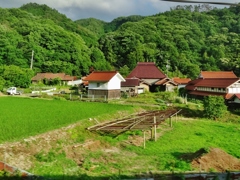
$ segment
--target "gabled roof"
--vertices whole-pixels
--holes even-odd
[[[203,80],[201,79],[194,79],[196,80],[189,81],[185,88],[187,90],[195,90],[196,89],[195,85],[199,82]]]
[[[75,76],[66,75],[65,73],[36,73],[38,74],[31,79],[33,81],[39,81],[45,79],[53,79],[58,78],[62,80],[68,81],[75,80],[78,78]]]
[[[237,76],[232,72],[234,71],[201,71],[200,76],[199,74],[199,78],[207,79],[208,78],[237,78]]]
[[[227,94],[226,99],[230,100],[235,98],[236,96],[236,98],[240,99],[240,94]]]
[[[180,84],[186,84],[192,80],[189,78],[184,78],[174,77],[173,80],[175,83]]]
[[[240,79],[238,78],[231,78],[233,79],[228,78],[224,79],[223,78],[221,79],[203,79],[195,84],[195,87],[211,87],[222,88],[226,88],[232,84],[238,81]]]
[[[155,85],[164,85],[168,83],[172,84],[176,86],[178,85],[169,78],[165,78],[163,79],[162,79],[156,82]]]
[[[231,85],[240,80],[239,78],[229,78],[223,79],[225,78],[220,79],[214,78],[216,79],[196,79],[191,81],[187,84],[185,88],[188,90],[194,90],[198,87],[204,87],[221,88],[226,88]]]
[[[118,77],[122,80],[120,81],[125,81],[123,77],[116,71],[94,71],[83,80],[85,81],[100,82],[106,82],[111,80],[115,75],[120,76]]]
[[[125,82],[121,82],[121,86],[124,87],[132,87],[139,86],[140,82],[141,81],[137,78],[125,78]]]
[[[135,78],[144,79],[162,79],[166,77],[166,76],[162,71],[158,69],[154,62],[138,62],[137,65],[127,77],[128,78],[137,77]]]

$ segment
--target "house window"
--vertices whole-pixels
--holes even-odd
[[[100,87],[100,83],[97,83],[97,87]]]
[[[211,91],[214,91],[214,88],[211,88]]]

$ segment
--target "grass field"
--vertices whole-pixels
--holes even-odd
[[[38,134],[62,127],[70,124],[75,123],[88,118],[101,116],[105,114],[113,114],[119,111],[129,110],[130,111],[134,109],[132,106],[114,105],[103,103],[74,102],[68,101],[54,100],[32,99],[27,98],[7,97],[0,97],[0,112],[1,116],[0,125],[0,143],[17,140],[30,136]]]
[[[129,137],[143,136],[142,132],[130,132],[121,135],[116,138],[112,138],[107,136],[102,136],[85,132],[88,136],[89,139],[94,139],[101,142],[101,145],[97,145],[96,148],[84,151],[80,150],[80,152],[76,158],[83,159],[81,166],[77,166],[75,162],[66,157],[66,155],[59,153],[60,151],[55,150],[39,154],[36,166],[29,171],[34,172],[49,178],[54,177],[62,177],[62,174],[67,174],[66,179],[76,179],[80,178],[85,179],[104,179],[104,177],[113,177],[119,174],[130,177],[137,174],[151,173],[160,173],[163,171],[170,171],[181,172],[197,170],[191,168],[190,163],[181,159],[181,156],[185,154],[193,153],[203,148],[207,151],[211,148],[219,148],[235,157],[240,158],[239,140],[240,132],[238,125],[230,123],[221,123],[213,121],[203,120],[180,120],[177,122],[173,123],[173,129],[165,132],[156,142],[152,141],[146,141],[146,148],[144,149],[142,145],[138,146],[129,143],[125,143]],[[169,129],[169,123],[161,125],[162,129]],[[161,133],[159,129],[157,133]],[[217,170],[212,169],[213,172]]]
[[[52,100],[32,99],[12,97],[0,97],[0,112],[1,116],[0,127],[1,136],[0,143],[11,141],[21,140],[30,136],[38,134],[62,127],[77,122],[81,122],[81,124],[67,131],[68,136],[51,143],[50,147],[42,142],[35,141],[31,144],[24,142],[21,151],[25,153],[31,154],[32,167],[26,170],[35,174],[54,179],[109,179],[114,180],[120,177],[147,173],[151,172],[172,171],[181,172],[195,170],[190,167],[190,162],[184,161],[181,156],[188,153],[193,153],[200,149],[220,148],[229,154],[240,159],[240,131],[239,120],[224,121],[223,122],[191,117],[202,112],[199,110],[187,110],[189,117],[178,116],[178,121],[173,121],[173,128],[170,128],[168,120],[158,128],[158,132],[159,136],[156,142],[147,140],[145,150],[142,143],[143,131],[137,131],[127,132],[114,138],[110,136],[87,132],[86,128],[89,124],[88,118],[96,117],[100,120],[108,115],[109,120],[113,119],[117,116],[118,112],[123,112],[134,113],[137,107],[134,106],[103,103],[73,102],[68,101]],[[90,142],[94,143],[85,149],[81,145]],[[137,98],[134,100],[141,104],[145,99]],[[240,116],[228,116],[235,119]],[[140,144],[129,143],[135,141]],[[152,104],[155,101],[148,99]],[[198,108],[197,104],[193,106]],[[18,146],[14,151],[17,151]]]

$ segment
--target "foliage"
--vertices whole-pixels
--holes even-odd
[[[178,6],[165,13],[161,13],[151,16],[137,16],[119,17],[110,22],[105,22],[92,18],[73,21],[57,11],[45,5],[41,5],[34,3],[28,3],[19,8],[9,9],[0,8],[0,65],[13,65],[23,68],[29,67],[32,53],[34,49],[33,64],[34,73],[41,72],[62,72],[71,75],[83,76],[89,74],[89,69],[93,67],[96,70],[120,70],[125,77],[135,66],[137,62],[155,62],[158,67],[170,77],[179,76],[194,78],[199,74],[200,70],[216,71],[214,70],[233,71],[238,77],[240,74],[239,65],[239,45],[240,43],[238,9],[240,4],[219,10],[210,6]],[[5,82],[9,85],[9,80]]]
[[[1,71],[0,80],[1,83],[0,83],[2,87],[16,86],[17,87],[25,88],[29,87],[31,83],[31,79],[33,76],[33,72],[31,69],[25,68],[20,68],[19,66],[11,65],[9,66],[2,66],[0,70]]]
[[[61,158],[65,158],[66,156],[65,152],[64,151],[60,152],[57,150],[51,149],[53,150],[51,150],[47,153],[46,153],[42,151],[36,154],[35,155],[35,159],[36,157],[37,161],[42,162],[52,162],[57,159]]]
[[[2,79],[4,78],[0,76],[0,91],[2,91],[4,87],[5,83],[5,79]]]
[[[205,117],[216,120],[218,118],[219,118],[223,117],[227,110],[227,106],[225,104],[224,98],[220,96],[206,96],[203,101],[204,109],[203,113]]]
[[[239,122],[238,116],[234,117],[238,120],[233,123],[211,121],[197,118],[181,120],[182,114],[173,123],[173,128],[169,128],[169,121],[167,120],[159,125],[157,132],[162,135],[155,141],[146,141],[146,149],[143,148],[142,131],[128,131],[117,136],[111,136],[107,134],[98,134],[84,130],[94,123],[88,120],[96,116],[99,121],[114,120],[120,109],[129,112],[137,107],[133,104],[132,106],[124,105],[97,103],[66,102],[35,99],[30,99],[11,97],[1,97],[0,102],[5,107],[14,107],[13,109],[0,107],[1,111],[0,113],[6,115],[1,119],[0,126],[5,138],[7,133],[10,138],[4,139],[0,139],[0,142],[4,142],[24,138],[31,135],[36,134],[67,125],[67,124],[82,121],[78,125],[67,131],[69,138],[57,140],[56,145],[49,149],[45,149],[35,154],[36,161],[29,172],[33,172],[46,178],[52,178],[67,175],[63,178],[79,179],[80,176],[83,179],[103,179],[102,174],[107,177],[118,178],[117,173],[119,176],[129,176],[149,172],[159,173],[163,171],[182,172],[191,170],[190,162],[182,158],[186,153],[195,152],[201,148],[208,149],[215,147],[221,148],[230,154],[238,158],[240,157],[240,152],[235,140],[239,139],[239,131],[238,126]],[[142,105],[145,99],[149,107],[157,98],[167,100],[169,96],[175,97],[174,93],[145,93],[138,97],[129,97],[126,101],[130,99],[138,100]],[[81,153],[77,155],[78,164],[69,157],[66,152],[67,148],[77,146],[89,142],[100,142],[96,147],[90,150],[89,149],[79,148]],[[35,128],[36,133],[23,132],[23,127],[28,130]],[[18,134],[14,131],[21,131],[25,135]],[[195,111],[195,109],[186,109],[182,111]],[[139,145],[133,144],[136,139]],[[150,139],[150,132],[145,134],[149,137]],[[125,115],[119,113],[121,118]]]
[[[127,111],[134,109],[134,107],[128,106],[119,105],[115,104],[115,105],[104,103],[73,102],[68,101],[50,100],[37,99],[33,100],[27,98],[7,97],[0,97],[0,114],[4,114],[0,122],[0,130],[1,134],[3,134],[0,138],[0,142],[7,141],[11,141],[44,132],[54,129],[62,127],[78,121],[92,117],[95,117],[99,115],[115,113],[120,110]]]

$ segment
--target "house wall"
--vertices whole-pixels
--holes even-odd
[[[171,92],[173,92],[176,87],[176,86],[171,85],[173,84],[166,84],[166,91]]]
[[[228,93],[232,94],[233,93],[240,93],[240,88],[238,87],[232,87],[228,88]]]
[[[77,80],[73,81],[68,81],[67,84],[68,85],[72,86],[81,84],[82,82],[82,80]]]
[[[187,87],[186,86],[185,84],[179,84],[178,87],[178,89],[183,88]]]
[[[209,87],[197,87],[197,90],[202,91],[213,92],[228,93],[232,94],[239,93],[240,93],[240,83],[235,83],[233,84],[227,88],[223,88]]]
[[[201,91],[212,92],[226,93],[227,90],[224,88],[219,88],[205,87],[197,87],[197,90]]]
[[[120,79],[116,76],[115,76],[108,82],[90,82],[88,88],[90,89],[105,90],[109,89],[114,90],[114,89],[119,90],[121,89],[121,83]]]
[[[228,93],[240,93],[240,85],[239,81],[235,83],[228,87]]]
[[[144,89],[144,91],[149,91],[149,85],[142,83],[140,83],[140,87],[143,87]]]
[[[90,82],[88,86],[88,89],[96,89],[101,90],[102,89],[103,90],[108,88],[108,83],[106,82]]]
[[[107,97],[105,98],[109,99],[120,99],[121,95],[120,89],[118,90],[105,90],[93,89],[89,89],[88,91],[88,95],[92,95],[96,96],[96,98],[102,97],[103,98]]]
[[[236,103],[240,103],[240,101],[236,96],[234,99],[235,104]]]
[[[121,81],[117,76],[116,74],[108,83],[108,89],[121,89]]]
[[[134,87],[131,86],[127,87],[121,87],[121,91],[124,92],[132,92],[138,94],[144,93],[145,91],[144,87],[140,86],[136,86]],[[131,91],[132,90],[134,91]]]

